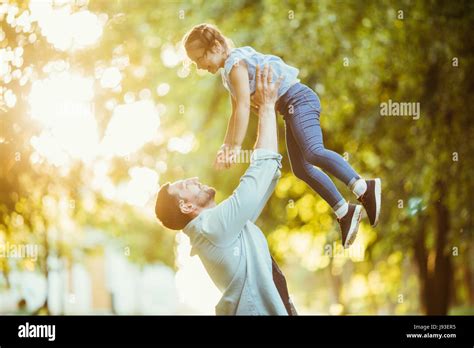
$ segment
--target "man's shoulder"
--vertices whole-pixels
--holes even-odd
[[[227,247],[232,244],[235,238],[232,236],[237,236],[241,234],[231,233],[234,227],[230,225],[226,219],[226,209],[232,209],[230,204],[227,204],[232,196],[230,196],[219,204],[212,208],[207,209],[202,212],[191,222],[186,234],[191,238],[191,244],[196,245],[203,243],[215,246],[216,247]]]
[[[213,211],[216,207],[208,209],[201,212],[199,215],[189,222],[183,230],[184,233],[190,238],[191,242],[199,240],[199,236],[200,237],[215,233],[215,225],[216,225],[215,221],[213,222],[216,213]]]
[[[212,234],[219,228],[218,224],[219,218],[218,220],[219,215],[220,203],[214,207],[206,209],[203,211],[194,219],[188,224],[195,232],[206,234]]]

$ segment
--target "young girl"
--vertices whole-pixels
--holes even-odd
[[[277,110],[284,117],[286,128],[286,143],[292,170],[295,176],[303,180],[331,206],[341,227],[342,243],[346,249],[354,242],[357,233],[362,210],[361,205],[349,204],[341,195],[332,181],[323,171],[330,173],[347,185],[363,205],[372,227],[378,223],[381,205],[381,179],[364,180],[338,153],[325,149],[320,123],[321,104],[316,93],[298,80],[299,70],[287,64],[277,56],[262,54],[249,47],[233,48],[231,42],[216,27],[209,24],[201,24],[192,28],[183,38],[183,43],[188,56],[198,67],[214,74],[220,69],[225,88],[231,93],[232,113],[229,120],[224,142],[216,158],[222,158],[222,151],[239,150],[246,134],[249,120],[251,96],[255,91],[255,77],[257,65],[262,72],[264,64],[271,66],[274,76],[283,76],[278,93]],[[229,163],[216,162],[217,167],[228,167]]]

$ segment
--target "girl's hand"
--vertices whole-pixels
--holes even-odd
[[[237,162],[237,157],[240,151],[240,147],[236,146],[235,147],[231,147],[227,144],[223,144],[217,153],[216,158],[214,162],[214,168],[217,170],[228,169],[234,164]]]
[[[214,161],[214,168],[217,170],[221,170],[225,169],[230,168],[229,153],[229,149],[228,145],[224,144],[223,144],[218,151],[216,157]]]
[[[229,168],[225,149],[221,147],[217,153],[216,157],[214,161],[214,168],[217,170],[222,170],[228,168]]]

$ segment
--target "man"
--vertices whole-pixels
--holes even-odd
[[[291,315],[296,313],[289,299],[285,278],[272,258],[264,234],[254,223],[271,195],[280,175],[281,159],[277,145],[277,129],[275,106],[280,79],[275,83],[271,82],[272,73],[266,65],[262,74],[257,70],[256,91],[252,101],[258,108],[258,133],[254,151],[251,157],[251,163],[232,195],[218,205],[214,200],[215,190],[199,182],[196,177],[165,184],[160,188],[155,209],[157,217],[169,229],[181,230],[189,236],[192,247],[192,255],[197,254],[211,278],[223,295],[216,307],[216,315]]]

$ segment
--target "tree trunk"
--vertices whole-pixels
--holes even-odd
[[[427,302],[428,292],[430,288],[430,278],[428,274],[428,259],[425,243],[426,218],[421,216],[420,226],[419,230],[417,231],[416,238],[414,244],[414,254],[416,263],[418,267],[419,272],[420,286],[420,294],[419,292],[421,309],[426,314],[428,305]]]
[[[447,237],[449,230],[449,212],[445,204],[444,199],[446,196],[446,187],[444,182],[438,182],[437,185],[440,191],[440,199],[434,204],[434,211],[436,215],[435,235],[434,266],[429,265],[429,254],[426,249],[425,242],[425,233],[427,226],[425,221],[423,220],[414,245],[415,257],[418,266],[420,277],[420,297],[423,312],[428,315],[447,315],[451,298],[450,294],[452,289],[451,286],[453,280],[451,258],[450,251],[446,252],[446,247]]]
[[[446,315],[448,311],[451,297],[450,295],[453,278],[452,271],[451,255],[450,248],[447,251],[446,244],[450,226],[449,221],[449,212],[445,204],[444,199],[446,196],[446,187],[444,182],[438,182],[440,189],[440,199],[435,203],[436,217],[436,256],[435,260],[434,271],[431,276],[433,280],[431,292],[432,296],[427,311],[427,315]]]

